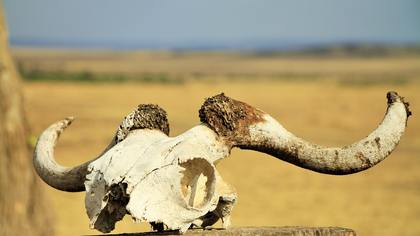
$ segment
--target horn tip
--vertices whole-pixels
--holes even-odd
[[[75,117],[71,116],[67,117],[66,116],[65,120],[68,124],[72,123],[74,121]]]
[[[404,105],[406,110],[407,116],[407,118],[413,114],[409,108],[409,106],[410,104],[404,100],[404,97],[398,95],[398,93],[394,91],[389,91],[387,94],[387,101],[389,105],[390,105],[396,102],[402,102]]]
[[[70,117],[67,117],[60,122],[61,124],[61,126],[63,129],[68,127],[73,122],[75,118],[72,116],[68,116]]]
[[[390,91],[386,93],[388,94],[386,95],[388,103],[391,104],[397,102],[401,100],[401,98],[398,94],[398,93],[394,91]]]

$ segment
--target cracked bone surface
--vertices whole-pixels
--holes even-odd
[[[67,118],[52,125],[40,135],[34,153],[34,167],[40,177],[49,185],[62,191],[86,191],[85,203],[91,227],[103,232],[111,232],[115,227],[115,223],[128,214],[136,221],[145,221],[150,223],[154,229],[161,230],[166,227],[172,230],[178,230],[182,233],[192,226],[199,227],[211,226],[220,219],[225,227],[229,226],[231,212],[237,197],[234,188],[224,181],[215,166],[218,161],[230,155],[231,149],[235,147],[260,151],[298,166],[317,172],[329,174],[351,174],[370,168],[381,161],[393,151],[405,130],[408,118],[411,114],[408,108],[409,104],[395,92],[388,92],[387,97],[388,106],[383,120],[378,127],[365,138],[342,148],[329,148],[310,143],[292,134],[269,115],[247,104],[230,98],[222,94],[206,99],[199,112],[199,116],[202,123],[175,137],[169,137],[169,126],[165,111],[156,105],[140,105],[131,113],[125,117],[107,148],[97,158],[75,167],[63,167],[54,160],[54,147],[61,133],[71,124],[72,118]]]

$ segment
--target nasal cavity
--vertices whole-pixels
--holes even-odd
[[[183,176],[181,180],[182,193],[188,206],[199,209],[203,207],[208,204],[211,200],[214,194],[215,190],[215,173],[214,166],[212,165],[206,160],[202,158],[194,158],[179,164],[186,169],[182,172]]]

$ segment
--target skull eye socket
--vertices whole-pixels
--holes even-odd
[[[206,160],[202,158],[194,158],[180,164],[181,168],[182,167],[186,169],[182,172],[183,177],[181,178],[182,194],[188,206],[195,208],[201,208],[208,204],[211,200],[214,194],[215,188],[215,174],[214,167]]]

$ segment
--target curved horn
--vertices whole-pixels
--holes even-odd
[[[56,162],[54,158],[54,148],[61,133],[70,125],[74,118],[72,116],[57,122],[48,127],[41,135],[38,140],[35,149],[33,162],[35,169],[38,174],[46,183],[55,188],[60,190],[72,192],[84,191],[85,189],[84,183],[88,165],[91,161],[75,167],[63,167]]]
[[[267,114],[246,104],[227,97],[222,94],[207,99],[200,110],[200,119],[214,130],[220,136],[224,137],[230,146],[259,151],[269,154],[275,157],[293,164],[316,172],[339,175],[355,173],[370,168],[384,159],[394,150],[404,132],[408,118],[411,114],[408,108],[409,104],[395,92],[387,92],[388,107],[384,119],[378,127],[364,139],[342,148],[330,148],[313,144],[295,136],[284,128],[273,118]]]
[[[99,157],[115,145],[125,139],[130,131],[136,129],[155,129],[159,130],[167,135],[169,134],[169,127],[166,113],[163,109],[156,105],[148,104],[140,104],[136,109],[124,118],[111,142],[108,146],[97,158],[75,167],[64,167],[58,164],[54,158],[54,148],[60,135],[71,123],[74,119],[72,116],[53,124],[42,133],[38,140],[35,148],[33,161],[35,169],[38,174],[46,183],[55,188],[60,190],[72,192],[85,191],[84,183],[87,172],[88,165]]]

